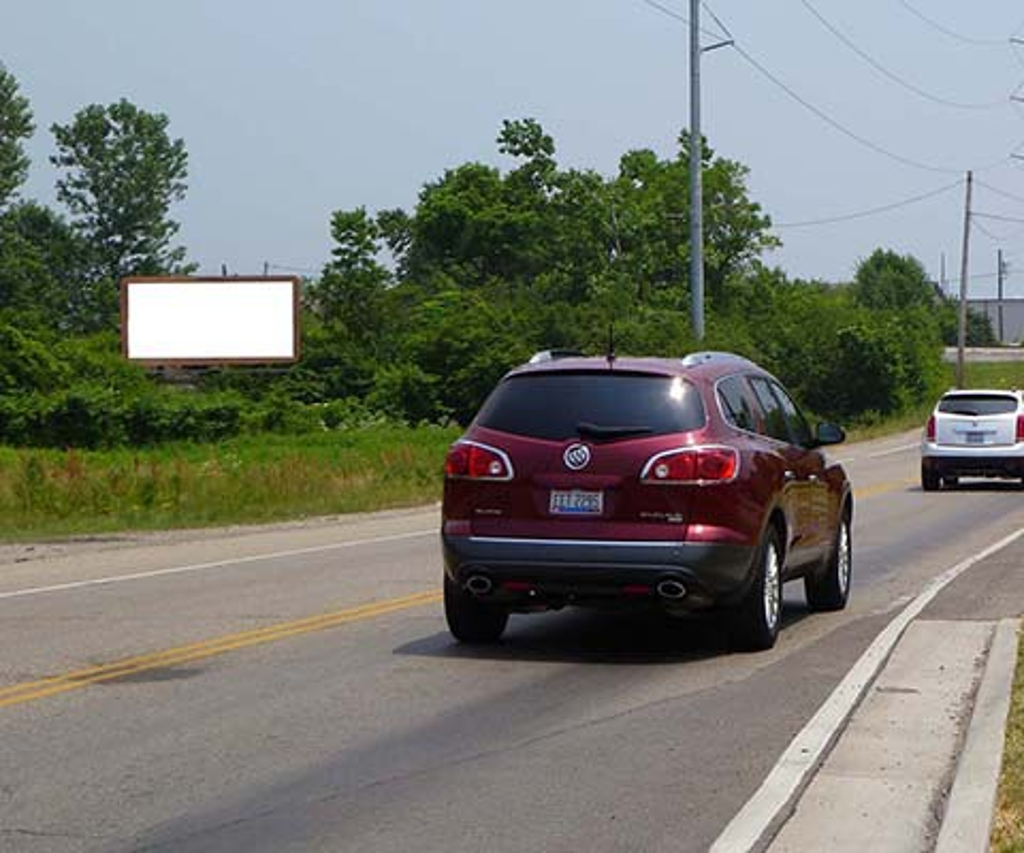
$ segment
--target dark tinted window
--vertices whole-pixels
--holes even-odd
[[[970,416],[979,416],[1011,413],[1016,411],[1018,405],[1016,397],[1004,395],[955,395],[944,397],[940,402],[938,408],[940,412],[951,414],[960,414]]]
[[[780,402],[765,379],[758,377],[753,377],[750,383],[764,412],[765,417],[763,433],[775,439],[789,443],[791,441],[786,414]]]
[[[690,431],[704,426],[706,418],[699,392],[682,378],[620,373],[539,373],[516,376],[502,382],[494,391],[477,416],[476,423],[487,428],[543,439],[561,440],[581,435],[593,441]]]
[[[806,421],[795,404],[784,389],[776,383],[771,383],[773,389],[783,408],[791,435],[796,444],[806,447],[810,447],[812,436],[811,431]]]
[[[718,386],[718,393],[726,419],[733,425],[741,429],[753,432],[760,432],[759,422],[762,418],[756,406],[756,402],[751,399],[749,389],[745,379],[739,375],[722,380]]]

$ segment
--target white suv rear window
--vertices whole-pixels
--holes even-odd
[[[939,402],[938,411],[942,413],[962,415],[973,417],[1013,413],[1017,411],[1018,401],[1016,397],[1008,395],[979,394],[975,395],[958,394],[945,397]]]

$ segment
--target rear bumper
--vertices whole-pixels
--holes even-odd
[[[701,543],[525,539],[442,535],[445,570],[454,581],[462,585],[471,575],[483,574],[497,585],[509,580],[531,582],[544,595],[577,599],[617,597],[625,585],[654,585],[668,578],[678,580],[686,586],[689,607],[732,603],[747,590],[755,549],[745,546]]]
[[[942,476],[981,476],[1024,477],[1024,443],[994,447],[978,447],[941,445],[927,442],[922,445],[922,465],[924,469]]]

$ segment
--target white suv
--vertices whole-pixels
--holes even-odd
[[[939,401],[927,424],[922,444],[921,476],[922,488],[926,491],[935,491],[942,485],[956,485],[960,476],[1012,478],[1024,478],[1024,402],[1020,391],[991,390],[957,390],[946,393]]]

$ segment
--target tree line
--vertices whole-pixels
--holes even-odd
[[[698,347],[689,325],[688,163],[690,139],[684,131],[671,157],[643,149],[626,152],[611,176],[559,165],[555,141],[535,119],[506,120],[497,132],[497,150],[510,165],[505,170],[476,161],[455,166],[423,185],[412,210],[339,209],[331,216],[332,255],[320,274],[304,282],[303,360],[285,372],[209,371],[183,389],[167,387],[119,359],[117,341],[117,281],[124,275],[180,274],[192,271],[170,210],[186,194],[188,161],[184,140],[170,138],[168,118],[125,102],[84,107],[66,124],[53,124],[59,211],[19,197],[29,166],[24,143],[35,131],[31,109],[12,74],[0,68],[0,442],[77,446],[153,443],[171,439],[214,440],[246,431],[336,428],[381,419],[466,422],[500,375],[536,350],[562,346],[603,353],[611,335],[619,353],[681,355]],[[927,400],[941,382],[940,345],[955,334],[955,313],[914,258],[880,249],[859,264],[853,281],[842,285],[792,279],[764,259],[779,244],[766,211],[748,195],[748,168],[704,146],[704,163],[708,338],[699,346],[741,352],[776,372],[814,413],[847,421],[888,415]],[[992,342],[992,331],[983,317],[973,317],[971,342]]]

